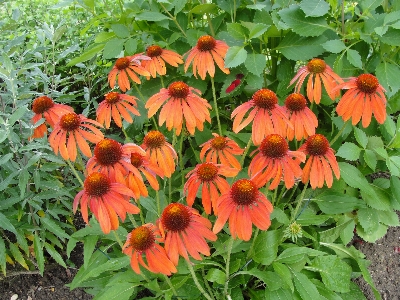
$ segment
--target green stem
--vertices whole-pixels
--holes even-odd
[[[258,227],[255,232],[251,246],[247,254],[246,258],[247,260],[251,257],[253,250],[255,242],[256,239],[258,235],[260,230],[259,229]]]
[[[250,148],[252,143],[252,138],[250,134],[250,138],[245,148],[245,150],[241,157],[240,162],[241,167],[243,167],[243,164],[246,156]]]
[[[144,223],[145,225],[145,221],[142,210],[140,203],[140,199],[138,199],[137,202],[137,204],[140,210],[140,218],[143,226]]]
[[[178,154],[179,160],[180,170],[182,181],[182,187],[184,184],[184,176],[183,167],[184,169],[183,162],[182,152],[183,148],[183,140],[184,134],[185,133],[181,132],[181,136],[179,148],[179,152]]]
[[[210,14],[208,13],[206,13],[208,23],[210,30],[211,35],[214,37],[215,37],[215,32],[211,21]]]
[[[304,186],[303,190],[301,194],[296,207],[291,219],[291,223],[295,220],[298,212],[304,199],[304,197],[306,190],[308,186],[308,184],[307,182]]]
[[[229,242],[227,249],[226,267],[225,272],[226,280],[224,288],[224,295],[228,295],[229,277],[230,262],[230,258],[233,246],[234,239],[231,236]]]
[[[213,299],[208,293],[207,294],[201,285],[200,284],[196,276],[193,268],[190,261],[186,260],[185,260],[188,266],[188,268],[190,272],[195,284],[198,289],[203,295],[206,299],[210,300],[214,300]]]
[[[131,214],[128,213],[128,215],[127,213],[128,217],[135,228],[138,227],[138,226],[134,218]]]
[[[211,77],[212,90],[213,96],[214,104],[217,120],[219,132],[219,133],[222,137],[222,130],[220,121],[218,108],[216,96],[214,81],[214,79],[215,78]]]
[[[169,12],[163,5],[162,3],[159,3],[164,10],[169,16],[176,25],[178,28],[186,38],[186,34],[185,32],[177,21],[176,17],[172,16]]]
[[[160,216],[161,212],[160,203],[160,198],[158,190],[156,190],[157,207],[157,209],[158,216]]]
[[[115,230],[112,230],[113,233],[117,241],[121,248],[122,250],[123,248],[123,244],[121,240]]]
[[[206,287],[209,294],[214,298],[215,298],[215,296],[209,284],[207,278],[206,280],[206,275],[204,269],[204,267],[202,267],[202,274],[204,281],[204,283]]]
[[[165,88],[162,74],[160,77],[162,88]]]
[[[339,137],[340,137],[344,130],[347,124],[346,122],[345,122],[342,127],[334,138],[330,141],[330,145],[333,145]]]
[[[67,163],[77,179],[82,186],[84,186],[84,184],[82,180],[79,176],[79,175],[73,165],[70,160],[66,160]]]
[[[178,295],[170,279],[167,275],[164,275],[165,280],[171,289],[175,297],[178,297],[176,298],[181,300],[180,296],[179,298]]]
[[[283,195],[286,190],[286,186],[283,186],[281,192],[278,197],[277,199],[274,199],[274,202],[272,202],[273,206],[276,200],[276,204],[277,202],[278,204]]]
[[[125,140],[128,142],[132,142],[132,140],[128,135],[124,127],[122,125],[121,129],[125,137]]]
[[[141,92],[137,85],[135,85],[136,90],[138,93],[140,98],[138,99],[141,101],[144,103],[145,103],[144,99],[145,99],[144,95]],[[151,118],[157,131],[159,130],[157,124],[157,123],[154,116],[151,117]]]

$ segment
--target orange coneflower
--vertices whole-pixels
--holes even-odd
[[[124,92],[130,89],[130,85],[129,78],[136,83],[140,84],[141,82],[139,78],[135,73],[145,76],[150,76],[150,74],[141,64],[141,60],[151,60],[148,56],[143,55],[142,53],[131,56],[129,56],[118,58],[115,64],[108,75],[108,81],[111,88],[114,88],[116,82],[118,79],[118,85],[120,89]]]
[[[203,160],[205,156],[205,161],[208,162],[219,163],[226,166],[241,169],[241,166],[239,162],[233,155],[241,155],[244,150],[240,148],[236,142],[231,139],[227,137],[220,136],[216,133],[212,133],[214,137],[208,141],[199,146],[202,147],[200,154],[200,159]]]
[[[209,111],[211,109],[211,105],[204,99],[200,97],[201,91],[189,86],[180,80],[169,85],[168,89],[162,88],[159,93],[156,94],[149,98],[145,106],[145,108],[149,109],[148,116],[150,119],[159,109],[163,104],[159,117],[159,126],[163,125],[165,121],[168,131],[175,127],[177,136],[181,133],[184,118],[186,127],[190,134],[194,135],[195,128],[198,128],[201,132],[203,129],[203,123],[206,121],[211,122]],[[165,105],[164,102],[168,102]]]
[[[281,136],[277,134],[270,134],[262,142],[260,146],[257,150],[253,151],[252,155],[257,152],[258,152],[252,160],[249,166],[249,175],[257,185],[262,186],[271,179],[274,178],[269,187],[270,190],[275,189],[283,178],[286,188],[290,188],[295,184],[295,179],[301,177],[302,171],[299,165],[300,162],[304,162],[306,157],[303,152],[295,151],[290,151],[286,140]]]
[[[150,131],[144,138],[141,148],[145,150],[147,154],[150,158],[151,163],[158,166],[163,172],[166,177],[170,178],[172,174],[175,170],[175,160],[177,159],[177,155],[171,144],[168,143],[162,133],[158,131]]]
[[[193,205],[197,192],[202,184],[201,196],[204,209],[207,214],[211,214],[211,204],[215,214],[216,210],[216,200],[218,199],[219,195],[224,193],[230,188],[228,182],[220,176],[231,177],[236,176],[239,170],[235,168],[231,168],[223,165],[215,164],[211,162],[205,162],[207,163],[198,164],[195,169],[189,172],[186,176],[188,179],[184,186],[184,192],[187,193],[187,202],[190,207]]]
[[[387,101],[384,94],[385,90],[379,83],[376,77],[370,74],[363,74],[357,77],[352,77],[349,82],[346,82],[337,86],[337,92],[341,89],[349,89],[340,100],[336,108],[338,115],[342,117],[345,122],[351,118],[353,126],[358,123],[362,116],[362,125],[365,129],[370,123],[372,114],[374,114],[378,123],[383,124],[386,118],[386,103]]]
[[[121,117],[129,123],[134,122],[129,112],[137,116],[141,116],[135,106],[137,106],[136,97],[128,95],[115,92],[111,92],[105,95],[105,99],[100,103],[96,111],[97,121],[108,129],[110,127],[111,117],[118,127],[122,127],[122,122]]]
[[[294,93],[288,96],[285,101],[285,110],[288,116],[289,120],[292,124],[294,128],[287,126],[287,137],[289,141],[294,140],[292,139],[300,140],[309,136],[315,134],[315,130],[318,125],[318,121],[315,115],[307,106],[305,97],[302,94]]]
[[[309,137],[307,140],[298,150],[310,155],[303,169],[302,182],[306,183],[310,180],[311,187],[314,189],[318,187],[319,188],[323,188],[324,180],[329,188],[332,186],[333,181],[332,170],[338,180],[340,177],[340,170],[334,154],[333,150],[330,146],[328,141],[323,135],[319,134],[314,135]]]
[[[40,96],[33,101],[32,106],[32,110],[35,114],[31,120],[32,124],[36,124],[43,116],[47,123],[53,128],[62,115],[73,112],[73,108],[67,105],[59,104],[55,103],[50,97],[46,96]],[[33,136],[32,134],[31,138],[40,138],[44,136],[47,132],[47,126],[43,123],[34,129]]]
[[[127,240],[123,247],[123,253],[127,255],[131,256],[130,264],[133,270],[138,274],[140,274],[140,269],[139,264],[148,270],[154,273],[161,273],[165,275],[170,275],[173,273],[177,272],[175,265],[170,261],[164,248],[157,243],[164,242],[164,239],[161,235],[160,231],[152,224],[145,224],[132,230],[127,236]],[[143,259],[143,254],[147,262],[147,265]]]
[[[224,67],[224,59],[229,47],[225,42],[219,40],[215,40],[212,36],[206,35],[199,38],[196,46],[191,49],[188,53],[184,67],[185,73],[193,60],[193,74],[197,79],[197,72],[199,73],[200,77],[204,80],[208,71],[211,77],[214,77],[215,72],[215,68],[214,61],[222,71],[226,74],[230,73],[229,69]]]
[[[170,50],[163,49],[157,45],[153,45],[146,48],[146,55],[151,58],[151,60],[143,61],[142,66],[150,73],[153,78],[155,78],[157,73],[160,75],[166,75],[166,67],[165,62],[174,67],[178,67],[178,65],[183,63],[182,56],[175,52]]]
[[[94,149],[94,156],[88,160],[86,167],[88,174],[95,172],[100,172],[106,175],[112,180],[122,183],[125,183],[125,177],[129,172],[133,172],[136,176],[140,176],[140,174],[136,168],[131,165],[130,161],[131,153],[136,151],[145,155],[145,151],[137,145],[133,143],[129,143],[122,145],[113,139],[105,138],[97,143]]]
[[[147,158],[146,153],[136,151],[131,153],[130,163],[141,172],[154,190],[159,190],[159,184],[157,180],[156,175],[164,177],[163,171],[156,165],[150,162],[148,156]],[[129,173],[126,179],[127,185],[135,194],[135,200],[139,199],[141,196],[148,197],[148,192],[143,180],[142,176],[137,176],[137,173],[128,172]]]
[[[103,126],[95,121],[87,118],[81,114],[71,113],[67,113],[61,117],[59,121],[55,126],[49,137],[49,142],[55,153],[56,154],[60,153],[63,158],[67,160],[75,161],[77,154],[77,144],[83,154],[88,157],[92,157],[92,153],[86,139],[93,143],[96,143],[104,138],[103,134],[100,130],[93,126],[94,125],[101,127]],[[68,141],[66,140],[68,135]]]
[[[176,265],[178,264],[179,255],[183,256],[186,260],[190,261],[188,254],[197,260],[202,260],[202,259],[199,253],[208,256],[210,255],[210,249],[205,239],[216,241],[217,237],[211,230],[211,222],[207,219],[203,217],[194,209],[179,203],[170,203],[163,211],[160,219],[159,220],[159,226],[161,233],[165,238],[165,249],[170,260]]]
[[[258,190],[259,186],[251,179],[238,179],[232,186],[229,191],[221,196],[217,202],[218,216],[213,229],[213,233],[219,233],[229,218],[229,228],[231,236],[235,239],[237,237],[242,240],[246,241],[250,240],[252,233],[252,224],[262,230],[266,230],[271,226],[270,215],[273,210],[273,206],[263,193]]]
[[[290,85],[297,81],[295,88],[295,92],[299,93],[303,83],[308,75],[310,75],[307,84],[307,95],[308,99],[312,102],[320,103],[322,91],[321,88],[321,80],[327,92],[329,97],[333,100],[340,95],[340,90],[333,90],[337,85],[343,83],[343,79],[335,73],[333,71],[322,59],[315,58],[309,61],[307,65],[300,68],[295,77],[291,80]]]
[[[88,206],[98,221],[103,232],[107,235],[111,230],[115,230],[119,227],[118,215],[123,222],[127,213],[136,214],[140,212],[139,208],[129,202],[129,197],[133,197],[132,191],[124,185],[119,183],[113,182],[105,175],[98,172],[94,172],[87,177],[84,182],[84,189],[75,196],[73,204],[73,211],[75,214],[79,203],[80,203],[82,216],[85,222],[89,225],[88,218]]]
[[[285,136],[287,126],[293,127],[288,119],[283,108],[278,105],[278,99],[275,93],[268,89],[261,89],[253,94],[252,99],[237,107],[231,114],[231,118],[235,118],[233,124],[233,130],[236,134],[253,121],[252,128],[252,140],[255,145],[259,145],[264,138],[269,134],[276,133]],[[247,112],[250,112],[244,122],[243,119]]]

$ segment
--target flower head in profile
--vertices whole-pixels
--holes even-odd
[[[137,145],[133,143],[128,143],[123,145],[112,139],[106,138],[99,141],[94,148],[94,156],[88,160],[86,167],[88,174],[95,172],[99,172],[104,174],[112,180],[122,183],[125,183],[125,177],[130,171],[140,177],[140,173],[130,162],[131,153],[136,151],[145,156],[145,151]]]
[[[53,128],[62,115],[73,112],[73,108],[67,105],[59,104],[55,103],[50,97],[46,96],[40,96],[33,101],[32,106],[32,110],[35,114],[31,120],[32,124],[36,124],[43,116],[47,123]],[[34,129],[33,136],[32,134],[31,138],[40,138],[46,135],[47,129],[45,122]]]
[[[75,196],[73,204],[73,210],[75,214],[80,203],[82,216],[85,222],[89,225],[88,216],[88,207],[98,221],[103,232],[107,234],[112,230],[116,230],[119,226],[118,216],[124,221],[127,213],[136,214],[140,212],[139,208],[129,202],[129,197],[133,197],[132,191],[122,184],[110,181],[108,177],[101,173],[95,172],[87,176],[84,182],[84,189]]]
[[[71,113],[67,113],[62,116],[52,132],[49,137],[49,142],[55,153],[56,154],[60,153],[63,158],[67,160],[75,161],[77,154],[77,145],[83,154],[88,157],[92,157],[92,153],[86,139],[93,143],[97,143],[104,138],[103,133],[97,128],[94,126],[102,127],[102,125],[95,121],[87,118],[81,114]]]
[[[293,140],[295,137],[298,141],[311,135],[315,134],[315,130],[318,125],[318,121],[315,115],[307,106],[305,97],[301,94],[296,93],[292,93],[286,98],[285,103],[285,109],[289,119],[293,126],[293,128],[288,126],[286,135],[289,141]]]
[[[166,63],[172,66],[178,67],[178,65],[183,63],[182,56],[175,52],[170,50],[164,49],[157,45],[152,45],[146,48],[146,55],[152,60],[146,60],[142,62],[142,66],[150,73],[153,78],[156,78],[157,73],[160,75],[166,75]]]
[[[333,180],[332,170],[338,180],[340,177],[340,170],[333,151],[329,144],[328,140],[322,134],[316,134],[309,137],[307,141],[297,150],[301,151],[310,156],[307,161],[303,169],[302,181],[305,183],[310,182],[312,188],[322,188],[325,181],[329,188],[332,186]]]
[[[112,118],[118,127],[122,127],[122,118],[129,123],[134,122],[130,114],[131,113],[137,116],[141,115],[135,107],[137,106],[136,97],[118,93],[116,92],[111,92],[105,95],[105,99],[100,103],[96,111],[97,120],[100,124],[105,125],[105,128],[110,128],[111,118]]]
[[[261,230],[266,230],[271,226],[270,215],[273,210],[273,206],[263,193],[259,191],[260,186],[258,186],[252,179],[238,179],[232,186],[229,191],[221,196],[217,202],[218,216],[213,229],[213,233],[218,233],[229,219],[229,230],[232,238],[236,239],[236,237],[242,240],[246,241],[250,240],[252,233],[252,226],[253,224]]]
[[[108,81],[112,90],[115,86],[115,84],[118,80],[118,85],[120,89],[124,92],[130,89],[130,85],[129,78],[136,83],[140,84],[141,82],[137,74],[144,76],[150,76],[150,73],[141,65],[141,61],[146,60],[151,60],[148,56],[143,55],[141,53],[132,56],[128,56],[117,59],[115,64],[108,75]]]
[[[156,165],[150,162],[150,160],[146,153],[142,151],[136,151],[131,153],[130,161],[133,167],[139,171],[140,176],[136,176],[138,172],[129,172],[129,173],[126,179],[126,184],[134,193],[136,201],[140,196],[147,197],[148,195],[148,191],[143,179],[143,176],[149,183],[151,187],[155,190],[159,190],[159,184],[157,180],[156,176],[163,177],[163,171]]]
[[[161,273],[165,275],[170,275],[173,273],[177,272],[175,265],[170,261],[164,248],[157,243],[163,243],[164,239],[161,235],[160,231],[152,224],[145,224],[134,229],[127,235],[127,239],[123,247],[123,253],[131,257],[130,264],[132,268],[137,274],[141,274],[139,265],[154,273]],[[145,259],[147,261],[146,265]]]
[[[150,131],[145,135],[141,148],[145,150],[149,158],[151,163],[159,167],[163,172],[164,176],[170,178],[172,174],[175,170],[175,160],[177,160],[177,155],[171,144],[166,141],[165,136],[161,132],[157,131]]]
[[[384,94],[385,90],[379,83],[376,77],[370,74],[362,74],[357,77],[352,77],[349,81],[337,86],[337,92],[341,89],[348,89],[339,102],[336,108],[338,115],[342,117],[345,122],[351,118],[353,125],[357,124],[362,117],[362,125],[364,128],[370,125],[372,115],[373,113],[378,123],[383,124],[386,119],[386,105],[387,101]]]
[[[292,128],[292,125],[288,119],[283,108],[278,105],[278,99],[275,93],[268,89],[261,89],[253,94],[252,99],[237,107],[231,114],[231,118],[234,118],[233,126],[233,130],[236,134],[253,121],[252,128],[252,140],[255,145],[259,145],[264,138],[269,134],[276,133],[285,136],[286,132],[285,130],[288,126]],[[245,120],[243,120],[247,112],[248,114]]]
[[[216,202],[220,194],[225,193],[230,188],[228,182],[221,176],[232,177],[236,176],[239,170],[235,168],[231,168],[223,165],[215,164],[211,162],[207,162],[205,163],[199,164],[191,171],[186,176],[188,179],[184,186],[184,192],[187,193],[187,202],[190,207],[192,207],[200,186],[202,186],[201,192],[202,204],[206,213],[211,215],[211,206],[216,213]]]
[[[224,74],[230,74],[229,69],[224,67],[224,60],[229,47],[225,42],[214,39],[212,36],[206,35],[200,37],[197,42],[197,45],[191,49],[188,53],[184,66],[184,70],[186,73],[190,65],[193,61],[193,74],[197,79],[197,72],[203,81],[206,77],[207,71],[213,78],[215,74],[215,68],[214,61]]]
[[[234,155],[241,155],[244,150],[240,148],[236,142],[231,139],[227,137],[220,136],[216,133],[212,133],[214,137],[208,141],[199,146],[202,147],[200,154],[200,160],[204,160],[204,157],[206,162],[212,162],[216,164],[220,164],[224,165],[228,167],[233,167],[240,170],[241,166],[239,162]]]
[[[303,152],[295,151],[290,151],[286,140],[281,136],[277,134],[270,134],[262,142],[259,148],[251,154],[258,152],[253,158],[249,166],[249,175],[258,186],[262,186],[267,182],[273,179],[269,187],[270,190],[275,189],[283,178],[286,188],[290,188],[293,187],[296,178],[300,178],[302,174],[302,171],[300,167],[300,162],[304,162],[306,157]]]
[[[294,78],[291,80],[290,85],[297,81],[295,88],[295,93],[300,93],[300,90],[307,76],[309,77],[307,84],[307,98],[312,102],[320,103],[322,91],[321,85],[321,79],[329,97],[333,100],[340,95],[340,90],[333,90],[337,85],[343,83],[343,79],[335,73],[333,71],[326,63],[324,60],[315,58],[310,60],[307,65],[300,68]]]
[[[209,110],[212,106],[206,100],[200,97],[201,91],[189,86],[181,81],[176,81],[169,85],[168,89],[162,88],[159,93],[156,94],[149,98],[145,106],[148,110],[148,117],[150,118],[162,107],[159,117],[159,125],[162,126],[165,121],[168,131],[175,127],[177,135],[180,135],[184,122],[189,133],[193,135],[196,127],[201,131],[203,130],[203,123],[206,121],[211,122]]]
[[[202,260],[200,253],[207,256],[210,256],[210,249],[206,241],[206,239],[213,241],[217,241],[217,237],[211,230],[211,222],[207,219],[203,217],[194,209],[179,203],[170,203],[163,211],[159,222],[159,226],[162,236],[165,237],[165,249],[170,260],[176,265],[178,264],[179,256],[180,255],[189,261],[189,255],[197,260]]]

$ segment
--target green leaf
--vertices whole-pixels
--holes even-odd
[[[265,289],[265,299],[263,300],[275,300],[279,299],[280,300],[296,300],[299,298],[294,298],[293,292],[287,289],[280,289],[273,291],[271,291],[267,289]]]
[[[294,286],[292,281],[292,277],[289,269],[286,265],[278,262],[273,262],[272,265],[274,270],[280,277],[287,286],[287,288],[288,286],[293,293],[294,290]]]
[[[59,264],[65,268],[67,268],[67,267],[62,257],[58,251],[51,245],[47,243],[44,243],[44,246],[46,250],[55,261]]]
[[[337,300],[355,300],[353,299],[362,300],[367,300],[363,292],[358,285],[351,281],[350,284],[350,292],[341,294],[340,296],[341,298]],[[334,300],[333,298],[332,300]]]
[[[316,0],[318,1],[312,0],[304,0],[300,2],[300,7],[307,17],[311,16],[313,17],[317,17],[322,16],[328,13],[330,7],[328,3],[327,3],[323,0]]]
[[[346,47],[344,43],[340,40],[331,40],[322,44],[323,48],[327,51],[331,52],[332,53],[339,53],[343,51]]]
[[[364,240],[368,242],[373,243],[384,236],[387,232],[388,226],[379,223],[377,227],[370,231],[366,231],[359,225],[357,225],[357,234]]]
[[[86,51],[81,55],[71,60],[66,66],[69,67],[73,66],[79,63],[84,62],[91,59],[92,58],[96,55],[104,48],[105,44],[102,43],[102,44],[95,45],[90,48],[90,49]]]
[[[222,285],[224,284],[226,280],[226,276],[225,273],[218,269],[214,268],[213,268],[211,269],[210,269],[205,277],[208,281],[212,282],[216,282]]]
[[[395,201],[399,204],[400,204],[400,180],[399,178],[395,176],[391,176],[390,181],[390,190],[392,194]]]
[[[31,176],[27,169],[22,169],[19,175],[18,184],[18,186],[20,190],[20,195],[21,199],[24,198],[27,187],[28,182],[31,177]]]
[[[1,156],[0,159],[0,165],[2,165],[6,163],[13,157],[13,153],[8,153],[6,154]]]
[[[225,67],[228,68],[232,68],[244,63],[247,57],[247,51],[242,47],[236,46],[234,46],[229,48],[225,57]]]
[[[27,270],[29,270],[29,268],[22,254],[19,249],[15,244],[11,243],[9,243],[9,249],[14,259],[23,267]]]
[[[275,262],[285,263],[290,264],[294,264],[302,260],[307,256],[315,256],[324,255],[327,253],[310,248],[304,247],[292,247],[287,249],[286,249],[276,258]]]
[[[6,275],[6,250],[4,241],[2,237],[0,235],[0,269],[2,272],[5,277]]]
[[[90,259],[96,246],[99,236],[97,235],[89,235],[84,238],[84,261],[84,268],[87,268]]]
[[[245,40],[246,36],[244,28],[241,24],[237,23],[228,23],[227,26],[228,33],[234,38],[238,40]]]
[[[350,63],[354,66],[360,69],[362,69],[362,63],[360,54],[355,50],[349,49],[347,51],[347,58]]]
[[[364,209],[360,209],[357,211],[357,215],[359,223],[363,228],[366,233],[370,233],[374,231],[375,231],[375,229],[379,224],[379,217],[376,210],[372,208],[362,208]]]
[[[268,25],[260,23],[256,23],[246,22],[242,21],[241,24],[246,27],[249,31],[249,39],[255,38],[260,36],[269,29],[270,25]]]
[[[312,271],[318,271],[321,275],[322,280],[326,287],[331,290],[336,292],[345,293],[350,291],[350,281],[352,272],[352,268],[346,263],[336,256],[334,255],[328,255],[326,256],[320,256],[315,258],[312,263]]]
[[[311,279],[311,281],[316,285],[318,292],[322,295],[320,296],[325,297],[322,299],[335,300],[343,300],[339,295],[329,289],[320,281],[316,279]],[[352,283],[353,282],[349,281],[349,287],[351,282]],[[356,299],[355,297],[354,299]],[[359,300],[358,298],[357,300]]]
[[[130,36],[130,33],[129,28],[122,24],[113,24],[112,23],[111,28],[117,37],[122,38],[126,38]]]
[[[365,207],[365,203],[358,198],[328,190],[315,196],[314,201],[319,207],[323,213],[328,214],[340,214],[353,211],[355,208]]]
[[[137,39],[131,38],[127,40],[126,39],[125,45],[125,49],[128,55],[131,55],[135,53],[137,49],[138,43]]]
[[[343,144],[342,144],[337,153],[335,155],[346,159],[352,161],[358,160],[362,149],[360,148],[356,145],[352,143],[347,142]]]
[[[280,43],[275,49],[279,51],[287,58],[293,60],[301,60],[305,61],[313,58],[318,56],[324,52],[324,49],[321,45],[328,39],[321,35],[317,37],[302,37],[292,32],[287,33],[283,39]]]
[[[15,234],[17,234],[17,232],[15,228],[11,222],[10,222],[6,216],[1,213],[0,214],[0,228],[13,232]]]
[[[363,157],[368,166],[373,170],[375,170],[377,162],[377,160],[375,152],[371,150],[367,149],[366,149],[364,153]]]
[[[255,261],[264,265],[268,265],[272,263],[277,256],[278,249],[281,239],[283,235],[281,230],[271,230],[267,231],[264,231],[259,234],[256,239],[254,243],[254,251],[252,257]]]
[[[94,43],[101,43],[106,41],[114,37],[115,37],[115,33],[113,32],[100,32],[96,37],[94,41],[96,42]]]
[[[347,226],[353,222],[354,222],[353,219],[349,218],[347,220],[337,225],[337,226],[324,231],[320,232],[320,241],[323,242],[330,243],[336,241],[339,237],[341,233],[345,230]]]
[[[213,3],[204,3],[206,4],[201,4],[196,6],[190,10],[190,13],[197,14],[201,14],[211,13],[215,12],[217,9],[217,5]]]
[[[286,24],[290,26],[293,31],[301,36],[306,36],[304,37],[313,36],[319,36],[323,34],[326,30],[331,29],[326,22],[325,17],[307,17],[298,5],[292,5],[288,8],[283,9],[278,13]]]
[[[27,106],[25,105],[16,109],[9,118],[8,120],[9,126],[13,126],[18,120],[21,120],[25,113],[28,112]]]
[[[392,46],[400,46],[400,31],[399,29],[389,28],[388,30],[380,39],[382,42]]]
[[[376,75],[380,83],[388,92],[390,89],[393,93],[397,92],[400,88],[400,82],[396,79],[400,78],[400,69],[397,65],[389,63],[385,61],[383,61],[377,66],[376,71]]]
[[[67,248],[66,253],[67,251],[67,257],[70,258],[70,255],[73,250],[76,246],[78,242],[78,240],[72,237],[70,237],[67,244]]]
[[[279,276],[278,278],[274,272],[266,271],[262,271],[255,268],[248,271],[241,271],[236,274],[245,274],[254,276],[261,280],[267,285],[269,290],[273,291],[278,289],[282,286]]]
[[[36,260],[41,276],[43,276],[44,268],[44,262],[43,245],[42,245],[40,237],[35,233],[34,236],[34,251]]]
[[[46,216],[40,219],[42,224],[46,229],[55,234],[58,238],[62,239],[64,238],[69,239],[70,236],[54,221]]]
[[[381,5],[382,1],[382,0],[363,0],[362,2],[361,0],[359,4],[361,8],[363,14],[367,12],[367,11],[370,12],[374,10],[380,5]]]
[[[398,214],[394,211],[386,211],[376,210],[377,216],[378,214],[379,222],[381,223],[388,226],[400,226],[399,218]]]
[[[137,15],[136,14],[136,19],[139,20],[153,21],[155,22],[165,20],[170,18],[158,12],[156,12],[146,11]]]
[[[251,73],[255,75],[260,76],[263,72],[266,65],[266,56],[262,54],[258,54],[252,53],[253,54],[248,55],[246,60],[244,64],[247,70]]]
[[[322,299],[316,287],[310,280],[307,276],[299,272],[292,270],[294,284],[295,284],[296,289],[303,300],[317,300]]]
[[[123,46],[125,42],[125,40],[117,38],[115,38],[110,40],[105,44],[103,52],[103,58],[105,59],[109,59],[117,57],[123,50]]]
[[[378,210],[391,210],[390,196],[387,192],[387,191],[381,188],[371,185],[372,189],[374,192],[374,196],[371,195],[363,191],[361,191],[361,196],[366,203],[370,206]]]
[[[127,300],[132,299],[131,297],[135,291],[135,287],[139,286],[141,284],[139,283],[123,282],[120,282],[109,285],[107,285],[104,289],[97,293],[93,300]]]
[[[368,141],[368,137],[367,136],[363,130],[356,127],[354,127],[354,134],[356,139],[360,146],[364,148],[364,150],[367,146]]]
[[[369,183],[359,170],[354,166],[344,162],[340,162],[337,164],[339,164],[341,176],[348,185],[354,188],[358,188],[368,194],[376,198],[376,194]]]

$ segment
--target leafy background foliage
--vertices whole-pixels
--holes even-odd
[[[52,152],[46,140],[29,140],[32,130],[30,104],[33,98],[45,94],[60,102],[68,104],[92,118],[98,103],[109,90],[106,77],[116,58],[145,51],[148,45],[157,44],[183,54],[196,44],[198,37],[210,33],[230,45],[225,62],[232,72],[229,76],[217,71],[215,79],[223,132],[244,148],[250,137],[250,131],[232,134],[230,114],[233,109],[250,98],[255,91],[263,87],[276,91],[281,103],[292,90],[288,86],[298,68],[314,57],[321,57],[343,78],[369,73],[375,74],[386,91],[388,101],[386,122],[380,127],[374,120],[368,128],[346,124],[335,113],[335,106],[325,93],[320,105],[311,107],[319,120],[318,131],[332,141],[340,165],[341,177],[330,189],[306,190],[300,213],[294,208],[301,197],[301,187],[287,191],[281,186],[275,191],[263,191],[274,204],[271,229],[255,234],[250,242],[235,241],[230,256],[226,253],[230,236],[225,232],[220,233],[218,241],[212,244],[212,255],[194,265],[197,275],[206,289],[220,297],[226,288],[232,299],[250,298],[255,299],[363,299],[362,293],[350,279],[361,275],[373,288],[376,298],[380,298],[367,269],[368,263],[361,252],[348,245],[356,232],[364,241],[373,242],[385,235],[388,227],[400,225],[395,211],[400,209],[400,99],[400,73],[398,48],[400,44],[400,4],[396,1],[368,0],[357,2],[332,0],[274,1],[220,0],[203,2],[176,0],[122,2],[83,0],[48,1],[48,9],[43,9],[43,1],[2,1],[0,28],[3,33],[0,43],[0,143],[0,268],[5,276],[10,264],[18,264],[27,270],[39,269],[41,274],[50,258],[64,266],[69,265],[68,257],[78,243],[84,243],[84,263],[71,284],[70,288],[83,287],[97,299],[132,299],[141,293],[155,297],[173,298],[173,292],[162,276],[143,271],[143,275],[137,275],[129,268],[129,257],[123,256],[115,235],[103,235],[95,218],[88,227],[77,228],[71,208],[73,198],[80,188],[79,183],[66,163]],[[193,136],[184,135],[182,160],[172,179],[172,199],[183,200],[182,179],[198,162],[199,145],[211,138],[211,133],[216,131],[215,116],[212,111],[213,123]],[[128,92],[144,101],[170,83],[179,79],[201,90],[204,98],[212,100],[211,83],[195,79],[181,67],[168,70],[167,76],[147,81]],[[140,144],[145,133],[154,127],[146,118],[145,102],[139,102],[140,115],[132,125],[124,123],[127,137],[114,127],[105,134],[122,142],[132,141]],[[192,299],[202,297],[184,264],[179,264],[177,273],[170,278],[178,296]],[[154,192],[141,200],[146,222],[153,222],[158,218]],[[285,235],[285,230],[295,221],[302,226],[302,235],[294,242]],[[231,93],[224,92],[234,79],[236,74],[244,74],[241,84]],[[134,225],[127,222],[116,231],[122,241]],[[168,187],[162,182],[161,199],[162,208],[168,204]],[[172,133],[161,127],[161,131],[172,141]],[[81,172],[84,162],[74,165]],[[289,148],[295,149],[299,146],[293,142]],[[246,177],[246,171],[242,171],[238,177]],[[251,159],[246,157],[244,167]]]

